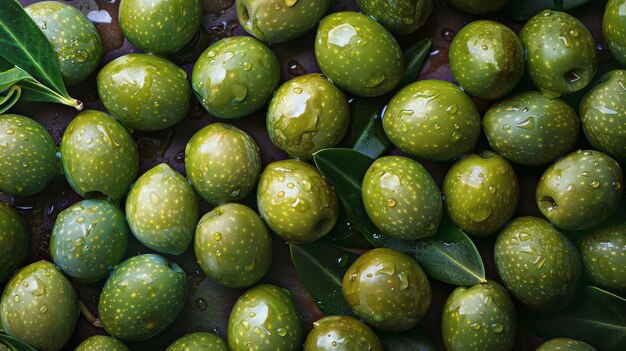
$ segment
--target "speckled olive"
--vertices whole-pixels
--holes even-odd
[[[119,25],[125,37],[136,47],[144,51],[159,54],[170,54],[178,51],[191,41],[202,23],[202,0],[121,0],[119,7]]]
[[[184,252],[192,240],[195,227],[199,217],[199,208],[198,199],[193,189],[185,177],[178,173],[165,163],[161,163],[143,174],[133,185],[126,200],[125,208],[129,226],[136,238],[146,246],[156,251],[169,254],[178,255]]]
[[[578,91],[588,85],[595,75],[598,64],[598,57],[595,42],[588,29],[576,18],[564,12],[546,10],[532,17],[525,25],[519,34],[527,52],[527,67],[533,83],[548,97],[552,98]]]
[[[361,351],[365,350],[372,351],[383,351],[383,347],[378,337],[373,330],[356,319],[348,316],[327,316],[313,323],[313,328],[307,337],[304,346],[304,351]]]
[[[56,147],[48,131],[39,123],[29,118],[19,115],[7,114],[0,116],[0,192],[22,196],[33,195],[44,190],[59,172],[59,165],[56,156]]]
[[[198,332],[194,333],[188,334],[178,339],[168,347],[165,351],[228,351],[226,344],[222,338],[215,334],[204,332]]]
[[[356,0],[359,7],[363,12],[373,17],[391,31],[398,34],[408,34],[413,32],[420,28],[426,21],[432,12],[434,7],[434,0],[403,0],[390,2],[382,0]]]
[[[472,14],[484,14],[494,12],[499,9],[503,7],[510,0],[448,0],[448,2],[456,8],[464,12]]]
[[[343,278],[343,295],[350,309],[369,324],[379,329],[395,332],[405,331],[413,327],[424,317],[430,306],[431,300],[431,287],[425,273],[415,260],[401,252],[386,248],[378,248],[367,252],[358,258],[348,269]]]
[[[272,142],[279,148],[285,151],[292,157],[300,157],[309,156],[320,149],[335,146],[340,142],[347,130],[350,117],[350,109],[346,96],[330,82],[319,74],[309,74],[294,78],[282,85],[275,93],[269,104],[266,121],[268,133]]]
[[[29,234],[26,228],[25,223],[20,217],[17,211],[4,202],[0,200],[0,285],[24,262],[28,254],[28,242]]]
[[[359,13],[346,11],[334,13],[325,17],[320,23],[315,42],[315,54],[319,65],[324,75],[332,80],[337,86],[352,94],[369,97],[382,95],[390,91],[397,86],[405,70],[405,65],[401,48],[393,36],[380,24],[371,18]]]
[[[189,110],[189,100],[192,93],[186,72],[172,62],[158,56],[149,54],[127,54],[112,61],[103,68],[97,75],[97,85],[100,98],[103,104],[113,117],[133,129],[150,131],[163,129],[173,125],[184,119]]]
[[[536,191],[536,198],[539,209],[548,220],[559,227],[568,230],[577,230],[589,228],[602,222],[617,210],[623,197],[623,175],[619,165],[615,160],[600,152],[591,150],[579,150],[564,157],[549,167],[540,178]]]
[[[261,158],[259,148],[252,138],[245,132],[229,124],[221,123],[213,123],[203,128],[194,134],[187,144],[185,150],[185,165],[188,178],[195,189],[204,200],[214,205],[225,202],[239,201],[249,194],[255,187],[261,168]]]
[[[480,134],[481,124],[479,112],[471,98],[455,85],[446,81],[434,80],[423,80],[411,84],[399,91],[390,101],[384,113],[383,120],[384,131],[395,146],[403,151],[415,156],[437,161],[452,160],[473,150]]]
[[[250,34],[263,41],[273,43],[283,43],[297,38],[303,35],[315,27],[321,17],[325,14],[329,7],[331,0],[237,0],[236,5],[238,19],[244,29]]]
[[[131,184],[135,179],[139,165],[139,159],[137,147],[132,137],[122,125],[109,116],[101,112],[89,110],[81,113],[72,120],[65,131],[60,147],[64,172],[68,182],[75,191],[83,197],[87,197],[99,192],[117,201],[126,193]]]
[[[70,282],[52,263],[45,261],[38,261],[20,269],[10,280],[4,290],[0,304],[0,319],[6,333],[31,345],[41,351],[54,351],[61,350],[71,337],[76,325],[79,314],[78,302],[76,294]]]
[[[578,137],[580,125],[576,111],[568,104],[558,99],[548,99],[540,93],[535,91],[528,91],[492,105],[483,118],[483,129],[492,149],[511,161],[528,166],[544,165],[572,150]]]
[[[494,251],[496,266],[499,276],[509,291],[521,302],[529,308],[545,313],[556,311],[566,306],[572,299],[577,288],[580,275],[580,260],[576,249],[573,243],[544,219],[533,217],[520,217],[515,219],[501,232],[497,238]]]
[[[626,70],[613,70],[603,76],[598,83],[585,96],[581,102],[580,111],[583,128],[588,141],[592,144],[595,149],[604,152],[626,164]],[[626,3],[624,7],[626,10]]]
[[[586,343],[578,340],[567,338],[556,338],[545,342],[538,347],[535,351],[597,351],[597,349]]]
[[[131,350],[121,342],[114,338],[106,336],[100,335],[95,335],[90,337],[81,343],[74,351],[129,351]]]
[[[457,33],[452,42],[449,53],[450,68],[455,78],[460,85],[468,94],[485,99],[498,99],[507,94],[516,86],[523,74],[525,65],[524,50],[520,39],[510,28],[498,22],[487,20],[473,22],[465,26]]]
[[[73,6],[56,1],[42,1],[30,5],[24,8],[50,42],[58,58],[64,82],[69,85],[80,83],[90,76],[98,67],[103,54],[103,45],[98,31],[89,19],[81,12]]]
[[[583,265],[588,275],[594,283],[616,292],[626,292],[626,249],[626,218],[623,218],[616,223],[611,223],[600,226],[588,231],[580,242],[579,247]]]
[[[626,0],[609,0],[606,6],[602,26],[605,40],[607,41],[611,52],[615,58],[624,66],[626,66],[626,11],[624,10],[626,7]]]
[[[375,225],[386,234],[401,239],[408,239],[413,240],[435,235],[441,221],[443,205],[439,189],[435,181],[425,168],[416,161],[400,156],[386,156],[378,159],[370,166],[365,175],[362,184],[362,197],[367,214]]]
[[[246,287],[255,283],[263,277],[269,268],[272,260],[272,244],[270,235],[264,223],[257,213],[248,207],[240,204],[233,203],[221,205],[204,215],[198,224],[195,237],[195,254],[201,268],[209,277],[224,286],[235,288]]]
[[[447,350],[452,351],[507,351],[513,348],[517,331],[517,319],[514,303],[505,288],[493,281],[489,281],[470,287],[457,287],[447,299],[443,308],[441,326],[443,340]]]
[[[279,83],[280,69],[277,57],[267,46],[252,37],[242,36],[237,36],[220,40],[205,50],[195,64],[192,74],[192,88],[198,100],[209,113],[216,117],[226,119],[237,119],[255,112],[265,104]]]
[[[248,351],[251,347],[258,351],[294,351],[300,349],[303,338],[303,328],[301,318],[297,308],[289,292],[286,290],[273,285],[266,284],[257,286],[245,292],[235,303],[228,320],[228,343],[231,351]]]
[[[478,154],[471,154],[459,160],[450,168],[444,180],[443,191],[447,211],[452,221],[470,235],[478,237],[486,236],[495,233],[506,222],[512,217],[517,207],[519,195],[519,187],[517,177],[513,168],[504,158],[491,151],[484,151]]]
[[[175,320],[183,308],[187,295],[187,278],[185,272],[175,263],[155,254],[145,254],[132,257],[121,263],[117,266],[107,281],[101,293],[98,307],[99,317],[105,330],[110,334],[118,338],[129,341],[140,341],[148,339],[160,333]]]
[[[262,173],[260,178],[257,195],[257,203],[260,214],[272,231],[286,241],[297,243],[312,242],[328,233],[334,226],[338,217],[338,205],[336,193],[329,182],[313,167],[304,161],[296,160],[283,160],[269,164]]]
[[[126,250],[130,232],[122,211],[116,206],[107,201],[99,199],[88,199],[79,202],[64,210],[59,214],[55,222],[50,241],[50,254],[57,266],[65,273],[83,283],[91,283],[107,277],[112,269],[123,260]]]

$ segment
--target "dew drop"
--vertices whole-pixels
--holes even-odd
[[[487,45],[483,45],[480,47],[484,50],[488,50],[488,46]]]
[[[245,330],[249,330],[250,327],[248,322],[245,320],[241,320],[240,323],[241,325]]]
[[[79,216],[76,220],[77,223],[84,223],[86,220],[87,219],[83,216]]]
[[[409,116],[413,116],[415,112],[413,111],[415,110],[401,110],[399,114],[400,117]]]
[[[399,288],[402,292],[402,290],[406,290],[409,286],[409,279],[408,274],[399,274],[399,279],[400,277],[399,284]]]
[[[381,71],[375,71],[369,78],[365,85],[368,88],[373,88],[379,85],[384,81],[386,77],[384,73]]]
[[[454,114],[458,111],[458,105],[456,104],[452,104],[448,106],[446,110],[448,113],[449,114],[453,115]]]
[[[303,91],[303,89],[299,87],[297,87],[293,89],[293,92],[296,94],[301,94]]]
[[[401,131],[403,132],[407,132],[408,130],[408,126],[406,124],[402,124],[401,127]]]
[[[500,333],[504,330],[504,328],[503,324],[499,323],[493,323],[491,326],[491,327],[494,332],[499,334]]]
[[[495,194],[496,192],[496,188],[494,186],[490,185],[488,188],[488,189],[491,194]]]
[[[261,329],[257,326],[256,325],[253,329],[253,332],[258,335],[260,335],[262,333]]]
[[[596,180],[595,180],[591,182],[590,185],[593,188],[598,188],[600,186],[600,182]]]
[[[243,67],[245,71],[249,71],[252,67],[252,65],[248,62],[244,62],[243,65]]]
[[[505,174],[507,172],[505,168],[503,166],[499,166],[497,169],[497,173],[501,175]]]
[[[248,93],[248,90],[246,86],[242,84],[233,84],[231,88],[231,91],[233,95],[234,99],[235,102],[239,102],[243,101],[246,97]]]
[[[284,328],[278,328],[277,330],[277,334],[282,337],[286,336],[287,332],[288,331]]]
[[[504,124],[503,126],[503,130],[509,130],[511,129],[511,125],[509,124]]]
[[[84,238],[83,237],[79,237],[74,241],[74,245],[77,247],[83,246],[85,243],[86,242]]]
[[[482,327],[481,326],[479,322],[471,323],[469,327],[473,330],[478,330]]]
[[[492,303],[493,303],[493,299],[492,295],[486,295],[483,299],[483,301],[486,307],[491,307]]]
[[[619,191],[621,188],[621,183],[619,181],[615,181],[614,180],[613,185],[614,190]]]
[[[534,262],[533,262],[537,267],[538,269],[542,267],[544,264],[546,260],[546,258],[541,256],[537,256]]]
[[[491,208],[485,205],[479,205],[467,211],[467,216],[473,221],[479,223],[485,221],[491,214]]]
[[[523,232],[519,234],[519,239],[522,241],[528,241],[531,237],[532,236],[528,233]]]
[[[451,140],[454,144],[455,143],[461,140],[462,136],[463,135],[459,132],[455,131],[451,136]]]
[[[283,197],[285,194],[285,192],[283,191],[279,191],[277,194],[278,197]]]
[[[235,188],[232,192],[231,190],[230,196],[231,198],[235,198],[239,196],[241,191],[240,188]]]
[[[573,190],[574,189],[574,185],[573,184],[569,184],[566,188],[566,192],[569,192]]]
[[[287,184],[287,188],[292,189],[295,187],[294,183],[290,182]]]
[[[528,117],[527,119],[517,124],[516,123],[516,127],[527,130],[530,130],[534,128],[535,120],[535,118],[533,117]]]
[[[588,177],[590,176],[590,172],[586,171],[584,171],[580,174],[583,176]]]
[[[387,199],[386,204],[389,207],[395,207],[397,204],[396,200],[394,199]]]
[[[208,305],[205,299],[201,298],[198,298],[196,301],[196,307],[197,305],[198,309],[203,310],[203,311],[207,309]]]
[[[252,318],[256,317],[256,313],[254,312],[250,312],[249,315],[250,318]]]
[[[569,32],[569,33],[572,37],[577,38],[579,36],[579,32],[576,30],[574,29]]]
[[[45,314],[48,310],[48,306],[45,304],[41,306],[39,310],[39,311],[41,314]]]
[[[434,125],[434,129],[437,130],[439,130],[441,128],[440,123],[439,125],[438,123]]]
[[[13,300],[15,303],[19,303],[20,301],[20,297],[17,295],[16,294],[13,298]]]
[[[12,135],[16,132],[14,130],[9,128],[10,129],[6,129],[6,134],[11,135]]]
[[[221,233],[219,232],[215,232],[213,236],[214,240],[217,241],[221,241],[222,237]]]

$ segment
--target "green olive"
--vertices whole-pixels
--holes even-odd
[[[74,351],[129,351],[131,350],[118,340],[111,337],[99,335],[95,335],[90,337],[81,343]]]
[[[398,34],[408,34],[414,32],[424,24],[433,11],[434,5],[434,0],[402,0],[398,1],[376,0],[356,0],[359,7],[363,12],[373,17],[391,31]]]
[[[0,200],[0,285],[24,262],[28,254],[28,248],[29,234],[24,222],[17,211],[4,202]]]
[[[448,0],[448,2],[456,8],[464,12],[472,14],[485,14],[493,12],[498,10],[508,3],[509,0]]]
[[[597,349],[586,343],[578,340],[567,338],[556,338],[547,341],[540,345],[535,351],[553,351],[557,350],[562,351],[598,351]]]
[[[609,0],[606,6],[602,25],[604,37],[608,44],[611,52],[615,58],[624,66],[626,66],[626,12],[624,9],[626,5],[626,0]]]
[[[165,351],[228,351],[226,344],[222,338],[213,333],[201,332],[188,334],[178,339],[168,347]]]
[[[378,337],[373,330],[356,319],[348,316],[327,316],[313,323],[313,328],[307,337],[304,346],[304,351],[383,351],[383,347]]]
[[[623,249],[626,247],[626,219],[622,218],[616,223],[608,223],[592,229],[586,232],[583,238],[579,243],[579,247],[583,265],[589,277],[594,283],[619,293],[626,292],[626,250]]]

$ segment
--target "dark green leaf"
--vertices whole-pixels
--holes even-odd
[[[626,300],[620,297],[593,286],[581,287],[571,304],[563,310],[552,314],[544,314],[532,311],[523,307],[519,307],[520,326],[526,330],[536,335],[547,339],[557,337],[568,337],[577,339],[588,343],[600,350],[607,351],[622,351],[626,342]]]
[[[338,219],[337,223],[330,232],[321,239],[329,243],[344,247],[353,248],[359,248],[364,249],[372,247],[370,243],[355,229],[347,217],[344,208],[341,204],[338,211]]]
[[[0,93],[7,90],[16,84],[27,78],[32,77],[28,73],[21,69],[13,66],[13,67],[5,71],[0,73]]]
[[[4,334],[0,334],[0,342],[1,342],[14,351],[37,351],[35,348],[11,336]]]
[[[390,98],[387,96],[373,98],[355,98],[351,104],[352,116],[351,133],[353,140],[349,141],[349,145],[355,150],[363,154],[372,158],[377,158],[384,154],[391,144],[383,129],[382,122],[382,110]]]
[[[430,277],[450,284],[464,286],[469,286],[481,283],[486,281],[484,265],[481,257],[476,247],[469,237],[460,229],[444,214],[442,222],[436,235],[418,241],[415,247],[414,256],[416,260]]]
[[[18,85],[14,85],[8,90],[4,96],[0,95],[0,115],[4,113],[12,107],[19,99],[21,95],[21,89]]]
[[[379,333],[379,337],[385,350],[402,351],[437,351],[437,348],[429,337],[421,330],[412,330],[401,334],[380,332]]]
[[[510,0],[504,8],[505,15],[509,20],[518,21],[525,21],[542,11],[547,9],[563,11],[568,11],[587,3],[591,0]]]
[[[396,89],[399,89],[407,85],[416,81],[418,76],[421,71],[424,64],[430,53],[430,50],[432,43],[430,39],[422,39],[404,51],[404,57],[406,65],[406,69],[403,77]]]
[[[358,258],[357,254],[342,249],[336,246],[322,242],[316,242],[314,243],[297,245],[295,244],[290,244],[291,256],[298,275],[303,282],[307,290],[316,302],[319,308],[327,315],[352,315],[351,311],[344,300],[342,292],[342,283],[343,277],[349,266]]]

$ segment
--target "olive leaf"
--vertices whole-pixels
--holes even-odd
[[[555,313],[549,314],[538,313],[523,307],[518,307],[520,326],[527,331],[544,338],[565,337],[574,338],[588,343],[600,350],[607,351],[622,351],[626,342],[626,299],[593,286],[586,286],[580,288],[573,300],[565,309]]]
[[[343,297],[342,290],[342,283],[343,277],[349,266],[357,259],[359,255],[342,249],[336,246],[323,242],[315,242],[308,244],[290,244],[290,250],[293,263],[300,278],[304,284],[308,292],[316,302],[321,311],[328,315],[351,315],[353,314],[347,305]]]
[[[0,115],[4,113],[12,107],[19,99],[21,95],[21,89],[18,85],[14,85],[8,90],[4,96],[0,95]]]
[[[418,329],[419,330],[413,330],[399,334],[393,333],[379,332],[379,337],[383,345],[385,350],[404,351],[436,351],[438,350],[431,339],[422,331]]]
[[[421,71],[424,64],[429,56],[432,43],[431,39],[422,39],[405,50],[403,54],[406,66],[405,72],[401,81],[396,89],[397,90],[407,85],[416,81],[418,76]]]
[[[587,3],[591,0],[510,0],[504,8],[504,12],[507,19],[515,21],[525,21],[542,11],[547,9],[563,11],[568,11]]]
[[[374,160],[352,149],[338,148],[329,148],[318,151],[313,155],[313,159],[318,169],[335,187],[340,203],[346,211],[346,215],[356,229],[375,247],[388,247],[404,252],[414,257],[430,277],[450,284],[466,286],[477,284],[485,281],[485,274],[484,265],[478,251],[470,238],[445,217],[436,235],[417,241],[400,240],[389,237],[376,228],[367,215],[363,203],[361,193],[362,189],[361,182],[367,170]]]
[[[351,248],[359,248],[364,249],[372,247],[370,243],[353,227],[353,225],[347,217],[343,206],[339,206],[338,211],[338,219],[336,224],[328,234],[324,236],[321,240],[339,246]]]
[[[0,70],[5,72],[15,68],[23,70],[19,74],[27,73],[30,77],[26,77],[21,80],[22,96],[25,100],[36,101],[58,102],[82,110],[82,103],[70,97],[65,87],[61,73],[59,61],[49,41],[35,23],[16,0],[5,0],[0,8],[0,58]]]
[[[35,348],[9,335],[0,333],[0,344],[1,344],[9,348],[9,350],[14,351],[37,351]]]

